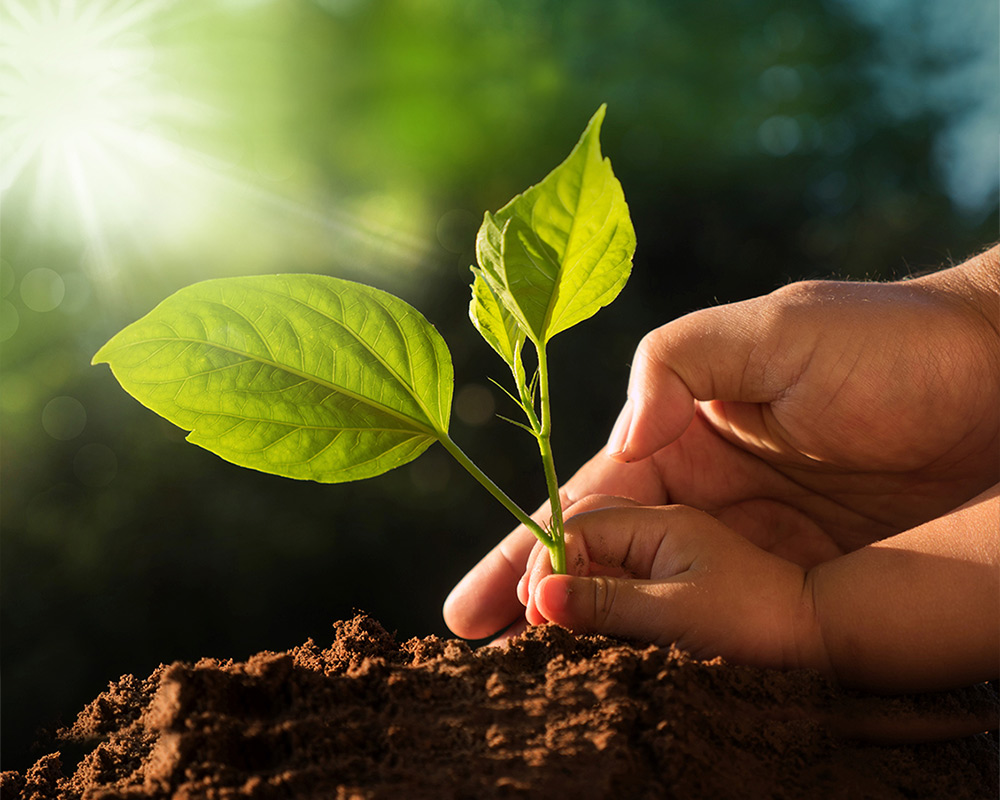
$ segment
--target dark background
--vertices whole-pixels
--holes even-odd
[[[565,157],[599,104],[609,104],[602,140],[629,202],[639,242],[632,279],[616,303],[556,341],[551,348],[555,459],[564,480],[604,442],[624,396],[630,356],[643,333],[684,312],[760,294],[799,278],[890,279],[961,260],[997,239],[998,8],[991,2],[871,2],[629,2],[335,0],[190,2],[83,36],[86,46],[146,59],[106,90],[118,134],[91,127],[89,145],[65,137],[56,170],[45,169],[45,144],[23,159],[3,197],[2,293],[2,706],[3,768],[26,767],[38,729],[70,722],[81,706],[124,672],[146,676],[158,663],[207,655],[236,658],[328,637],[331,623],[362,608],[403,637],[446,632],[439,607],[454,582],[513,524],[504,511],[438,447],[389,475],[350,485],[316,486],[243,470],[184,442],[182,433],[136,403],[90,357],[106,339],[175,289],[202,278],[251,273],[309,271],[360,279],[412,301],[439,328],[451,348],[458,382],[452,437],[519,503],[533,510],[545,495],[533,440],[492,416],[515,411],[488,379],[506,380],[506,368],[473,331],[466,314],[474,238],[481,215],[537,181]],[[79,52],[60,44],[44,63],[37,47],[6,75],[28,95],[80,73]],[[45,33],[43,4],[21,3],[0,25],[14,44]],[[8,154],[21,152],[17,113],[38,125],[37,109],[24,99],[5,120]],[[51,102],[61,109],[69,90],[56,88]]]

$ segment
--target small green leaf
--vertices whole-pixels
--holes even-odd
[[[524,370],[522,358],[522,350],[526,337],[521,327],[498,299],[486,278],[481,271],[473,267],[474,278],[469,312],[472,322],[482,336],[510,367],[518,387],[524,383]]]
[[[377,475],[414,459],[433,442],[447,438],[453,385],[452,365],[446,343],[420,313],[401,300],[380,290],[345,280],[315,275],[278,275],[210,280],[182,289],[111,339],[94,357],[94,363],[109,363],[116,378],[134,398],[190,433],[187,439],[238,465],[288,477],[326,482],[341,482]]]
[[[536,436],[537,432],[527,425],[499,414],[496,416],[501,420],[525,431],[532,436]]]
[[[602,106],[593,117],[570,156],[543,180],[516,197],[493,215],[487,214],[477,238],[477,256],[482,273],[496,295],[536,345],[543,346],[554,335],[586,319],[615,299],[628,279],[635,248],[635,235],[621,186],[614,175],[609,161],[601,155],[599,135],[606,108]]]

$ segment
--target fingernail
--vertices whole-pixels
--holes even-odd
[[[629,398],[625,403],[611,432],[607,445],[607,454],[612,457],[620,455],[625,452],[629,433],[633,416],[633,409],[632,402]]]
[[[557,622],[565,620],[566,614],[570,601],[572,579],[562,575],[557,576],[549,576],[542,581],[536,590],[535,599],[540,611],[548,620]]]

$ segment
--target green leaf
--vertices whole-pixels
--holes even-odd
[[[477,238],[477,257],[483,275],[495,294],[536,345],[541,346],[558,333],[586,319],[614,300],[628,279],[635,248],[635,235],[620,183],[615,178],[609,160],[601,156],[599,137],[606,107],[602,106],[591,120],[571,155],[542,181],[516,197],[493,215],[487,214]]]
[[[190,433],[187,439],[238,465],[288,477],[326,482],[341,482],[377,475],[414,459],[435,441],[447,438],[453,385],[452,363],[445,341],[420,313],[401,300],[383,291],[345,280],[315,275],[277,275],[209,280],[177,291],[144,317],[114,336],[94,357],[94,363],[108,363],[122,387],[142,403]]]
[[[510,367],[517,386],[524,384],[524,370],[522,358],[522,349],[526,338],[523,329],[499,300],[481,271],[473,267],[474,278],[469,312],[472,322],[482,336]]]

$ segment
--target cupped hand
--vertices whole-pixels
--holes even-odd
[[[621,461],[651,459],[671,500],[716,512],[741,504],[776,501],[805,515],[838,548],[848,550],[938,516],[996,481],[1000,396],[1000,337],[981,313],[950,295],[915,282],[890,284],[816,282],[792,285],[762,298],[697,312],[654,331],[641,342],[631,374],[628,400],[607,448],[610,458]],[[762,516],[759,506],[749,516]]]
[[[1000,337],[985,304],[975,302],[961,288],[961,267],[918,280],[893,284],[810,282],[791,285],[766,296],[690,314],[649,333],[639,346],[632,366],[627,403],[607,445],[563,487],[564,507],[590,494],[618,495],[645,505],[684,504],[706,511],[757,546],[806,568],[940,515],[996,482],[1000,394]],[[454,632],[474,639],[490,635],[522,615],[515,591],[535,539],[520,527],[493,549],[455,588],[445,603],[445,620]]]
[[[516,591],[531,624],[554,622],[579,633],[600,633],[666,645],[673,643],[701,658],[721,655],[737,663],[783,668],[804,667],[828,669],[804,569],[757,547],[707,513],[684,506],[641,507],[624,498],[593,497],[580,502],[566,525],[568,575],[553,575],[546,548],[539,544],[533,548]]]

